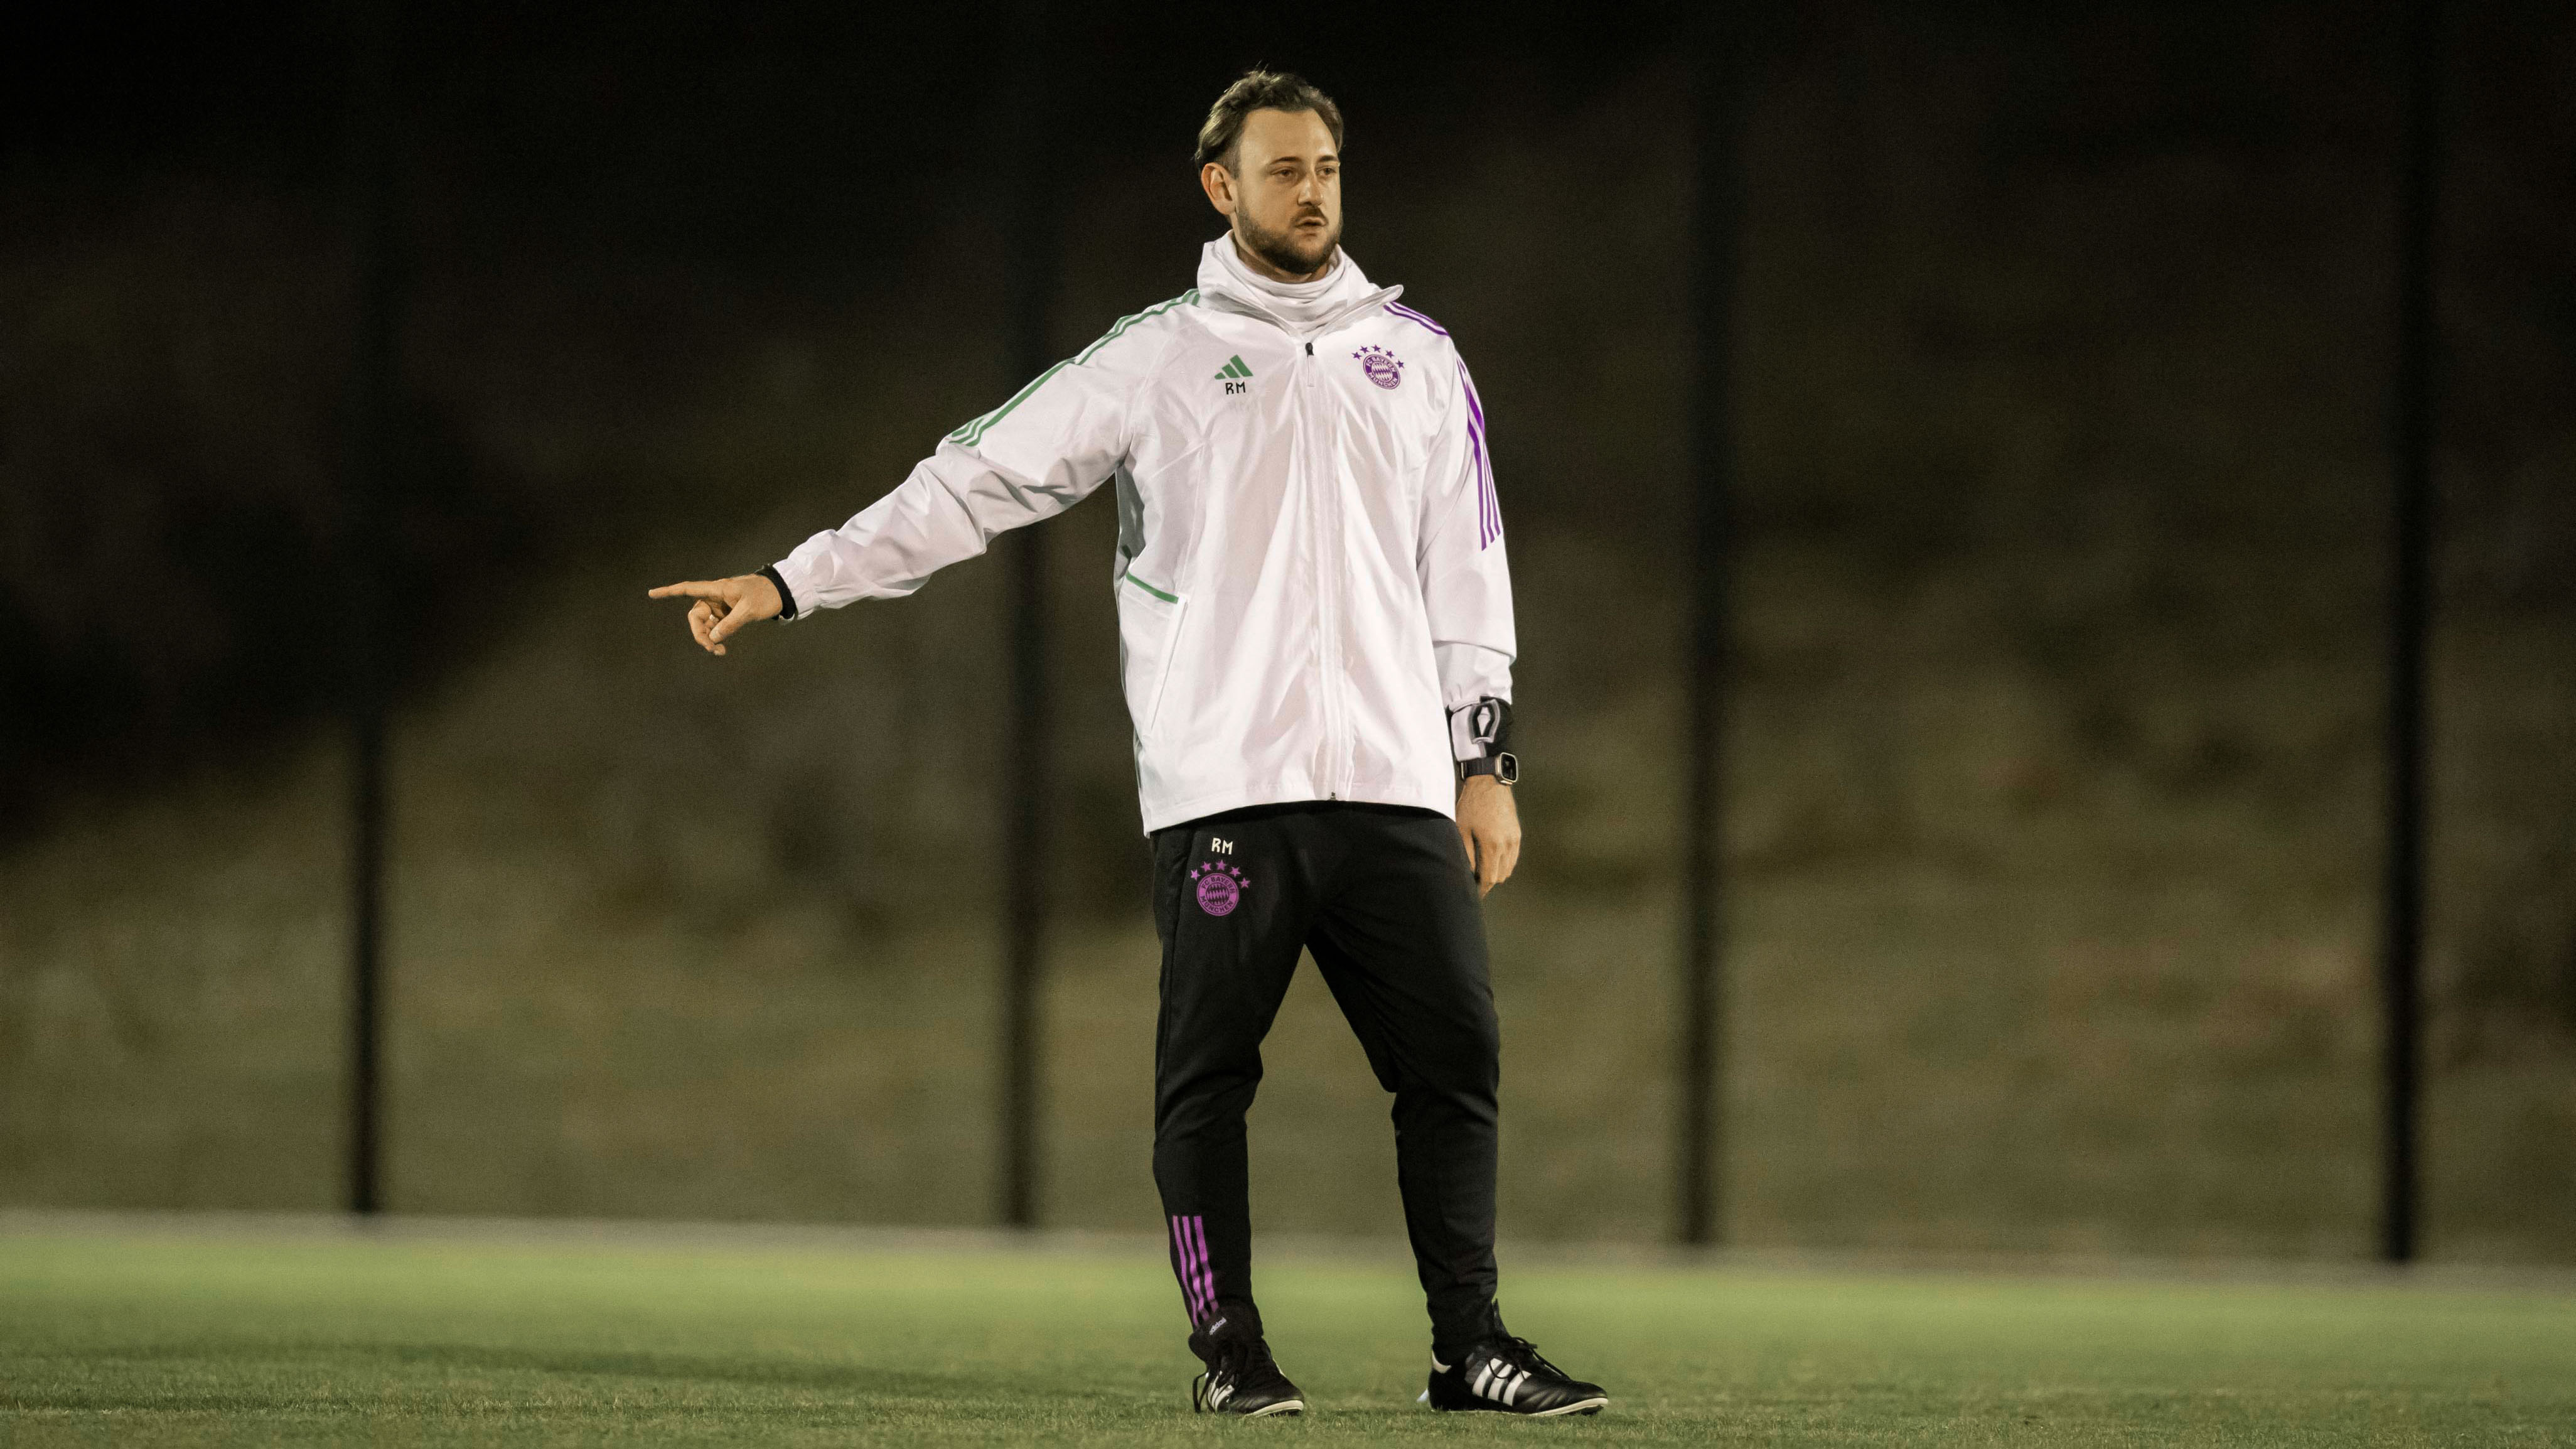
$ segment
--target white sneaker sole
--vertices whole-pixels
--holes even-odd
[[[1580,1401],[1549,1410],[1520,1413],[1501,1406],[1488,1409],[1476,1409],[1457,1411],[1434,1410],[1438,1412],[1491,1412],[1520,1417],[1553,1417],[1597,1412],[1606,1407],[1609,1401],[1605,1395]],[[1427,1389],[1417,1396],[1416,1403],[1429,1405],[1429,1393]]]
[[[1302,1414],[1304,1407],[1302,1398],[1292,1398],[1235,1416],[1246,1418],[1255,1418],[1286,1414],[1291,1415]],[[1205,1390],[1205,1374],[1192,1381],[1192,1407],[1194,1413],[1220,1414],[1228,1412],[1207,1402]]]

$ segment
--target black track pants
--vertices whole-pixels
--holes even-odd
[[[1236,811],[1154,833],[1155,915],[1163,950],[1156,1052],[1155,1175],[1167,1222],[1174,1265],[1194,1327],[1222,1318],[1259,1329],[1252,1295],[1245,1119],[1263,1071],[1260,1049],[1303,951],[1310,951],[1393,1103],[1401,1197],[1433,1328],[1435,1349],[1451,1360],[1495,1327],[1493,1250],[1499,1041],[1477,893],[1455,824],[1435,812],[1402,807],[1319,802]]]

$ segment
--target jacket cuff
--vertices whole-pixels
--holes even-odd
[[[781,610],[778,617],[782,622],[795,620],[799,612],[797,600],[776,565],[772,563],[758,571],[759,575],[768,578],[777,589],[781,600]]]
[[[1488,696],[1449,712],[1449,721],[1454,760],[1462,762],[1496,756],[1511,750],[1511,706],[1507,701]]]

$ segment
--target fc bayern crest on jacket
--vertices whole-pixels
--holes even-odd
[[[1363,371],[1373,383],[1382,388],[1392,390],[1400,385],[1404,362],[1393,354],[1375,345],[1368,345],[1353,353],[1353,357],[1359,360]]]
[[[1249,880],[1232,864],[1213,862],[1194,868],[1188,874],[1196,883],[1196,898],[1206,914],[1220,917],[1230,914],[1240,903],[1243,891],[1249,886]]]

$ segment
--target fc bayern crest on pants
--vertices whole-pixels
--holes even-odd
[[[1191,869],[1188,876],[1196,882],[1196,897],[1203,911],[1208,915],[1222,917],[1236,910],[1250,881],[1232,864],[1212,863]]]

